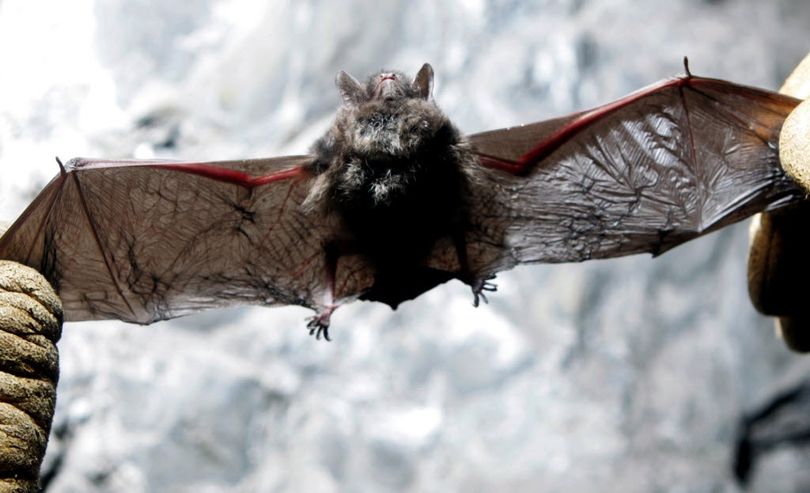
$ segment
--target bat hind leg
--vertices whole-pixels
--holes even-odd
[[[488,300],[484,292],[497,292],[497,285],[489,281],[495,279],[495,275],[491,275],[486,277],[478,277],[472,271],[469,264],[465,239],[461,233],[453,234],[453,239],[460,266],[460,271],[457,278],[471,287],[473,295],[473,306],[478,307],[481,301],[488,304]]]
[[[316,315],[307,319],[307,326],[310,336],[315,336],[318,341],[322,337],[327,341],[331,341],[328,330],[329,328],[331,316],[339,305],[335,301],[336,283],[337,267],[340,256],[346,252],[349,247],[343,242],[336,240],[328,242],[324,247],[325,261],[325,283],[326,289],[324,295],[324,301],[322,305],[318,305],[318,311]]]

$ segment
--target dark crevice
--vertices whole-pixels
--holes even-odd
[[[757,463],[762,456],[779,448],[803,446],[810,444],[810,380],[776,394],[765,404],[758,409],[741,417],[739,422],[732,471],[739,484],[747,485],[755,472]]]

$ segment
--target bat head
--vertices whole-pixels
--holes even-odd
[[[430,96],[433,83],[433,69],[429,64],[425,63],[411,82],[402,72],[394,71],[382,71],[371,76],[364,86],[344,71],[339,72],[336,82],[345,104],[357,105],[376,100],[398,100],[412,98],[427,100]]]

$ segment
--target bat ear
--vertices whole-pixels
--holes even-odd
[[[415,77],[412,86],[419,96],[427,100],[430,96],[432,91],[434,72],[430,64],[425,63],[421,68]]]
[[[342,98],[345,103],[352,103],[357,104],[367,99],[366,91],[358,81],[344,71],[340,71],[336,78],[336,84],[340,92]]]

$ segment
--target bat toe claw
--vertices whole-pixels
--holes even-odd
[[[497,291],[497,285],[489,281],[495,278],[494,275],[486,278],[474,280],[470,285],[471,285],[474,298],[473,305],[477,308],[480,304],[480,300],[488,304],[488,300],[484,292],[493,292]]]
[[[318,341],[321,337],[321,334],[326,341],[331,341],[331,338],[329,336],[329,323],[328,319],[324,322],[319,314],[308,319],[307,327],[309,331],[309,336],[315,336]]]
[[[324,309],[314,316],[307,319],[307,327],[310,336],[315,336],[316,340],[320,340],[322,335],[325,340],[330,342],[329,331],[330,319],[332,314],[336,308],[336,306],[331,306]]]

